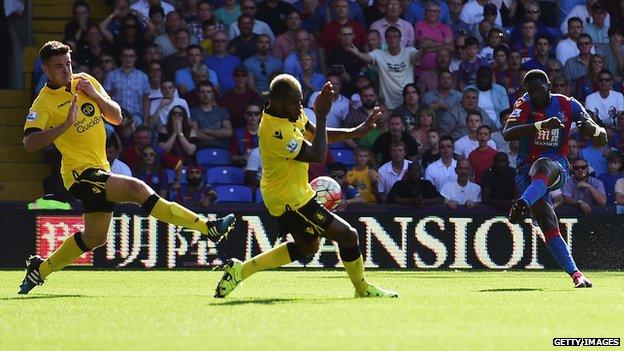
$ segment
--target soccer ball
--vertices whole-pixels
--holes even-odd
[[[326,176],[319,176],[311,181],[310,184],[316,192],[316,200],[327,209],[331,211],[335,209],[339,204],[341,200],[342,196],[341,187],[337,181],[330,177]]]

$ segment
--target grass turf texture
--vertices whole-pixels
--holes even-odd
[[[553,350],[552,337],[624,337],[624,289],[622,285],[623,272],[589,272],[588,277],[594,281],[594,289],[573,289],[570,279],[562,272],[478,271],[368,271],[369,280],[400,292],[400,299],[354,299],[351,285],[344,271],[304,271],[261,272],[253,276],[225,299],[212,298],[215,283],[222,273],[206,271],[64,271],[56,273],[42,286],[23,297],[16,294],[23,271],[0,271],[0,350],[242,350]],[[609,347],[602,350],[621,349]]]

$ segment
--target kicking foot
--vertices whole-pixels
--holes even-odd
[[[242,280],[242,270],[243,264],[239,259],[231,258],[226,264],[222,266],[225,272],[216,287],[214,298],[223,298],[230,294],[240,283]]]
[[[591,288],[592,286],[592,282],[583,275],[582,273],[578,272],[580,274],[578,274],[573,277],[574,287],[577,288]]]
[[[526,210],[527,210],[529,206],[528,206],[527,202],[523,199],[518,199],[512,206],[509,213],[509,219],[510,223],[514,224],[518,224],[524,218]]]
[[[211,241],[217,243],[221,240],[226,238],[230,232],[234,227],[236,222],[236,218],[233,214],[229,214],[224,217],[219,218],[213,221],[206,221],[207,229],[207,234],[206,234]]]
[[[357,298],[363,297],[361,298],[398,298],[399,296],[398,292],[382,288],[370,283],[365,293],[360,294],[356,291],[355,296]]]
[[[20,286],[20,290],[17,294],[28,294],[34,287],[38,285],[43,285],[44,281],[41,277],[39,272],[39,268],[43,260],[41,257],[33,255],[26,261],[26,275],[22,282]]]

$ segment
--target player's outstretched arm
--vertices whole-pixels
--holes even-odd
[[[70,127],[77,119],[77,95],[75,94],[72,100],[69,110],[67,118],[64,122],[55,127],[49,129],[43,130],[36,129],[36,131],[27,129],[26,134],[23,139],[23,143],[27,152],[33,152],[43,148],[51,144]]]
[[[342,141],[349,139],[360,138],[364,137],[368,132],[375,128],[376,124],[375,124],[381,115],[381,111],[379,107],[375,107],[364,122],[357,126],[352,128],[326,128],[328,136],[328,142],[331,143]],[[313,133],[316,131],[316,127],[312,122],[308,122],[306,129]]]
[[[608,140],[607,133],[605,128],[599,126],[595,121],[585,115],[581,120],[576,122],[579,129],[584,136],[591,138],[593,142],[599,146],[603,146],[607,145]]]
[[[113,125],[117,125],[121,124],[122,118],[120,106],[108,96],[99,92],[91,83],[89,80],[84,77],[78,77],[79,81],[76,85],[76,90],[86,95],[92,99],[97,103],[101,110],[105,120]]]

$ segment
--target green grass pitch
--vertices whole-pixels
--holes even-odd
[[[548,350],[575,349],[570,347],[556,348],[551,345],[553,337],[624,337],[624,272],[588,272],[588,277],[594,281],[594,289],[573,289],[570,279],[560,271],[368,271],[369,280],[400,292],[400,299],[354,299],[351,285],[344,271],[279,271],[258,273],[236,289],[228,298],[217,300],[212,297],[214,286],[221,273],[208,271],[72,271],[56,272],[45,284],[24,297],[16,295],[23,271],[0,271],[0,350],[221,350]],[[624,348],[601,347],[602,350],[620,350]]]

